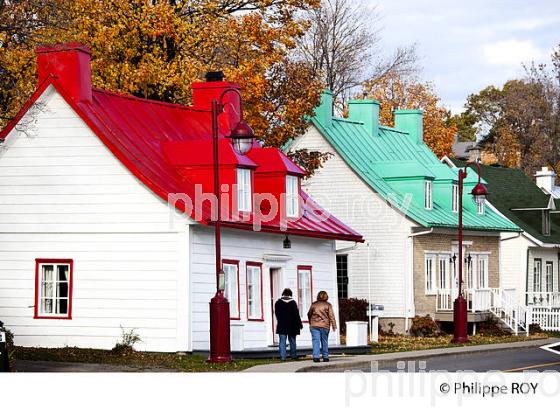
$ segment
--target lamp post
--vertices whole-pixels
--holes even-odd
[[[218,117],[224,110],[223,98],[229,91],[238,94],[240,101],[242,97],[237,89],[230,88],[221,93],[219,100],[212,100],[212,126],[214,194],[216,198],[215,231],[215,253],[216,293],[210,302],[210,355],[207,361],[211,363],[225,363],[231,361],[230,338],[230,325],[229,302],[224,294],[225,280],[225,274],[222,269],[221,254],[221,206],[219,172],[219,132]],[[237,153],[243,155],[248,153],[252,147],[254,140],[254,133],[250,126],[243,120],[243,111],[241,107],[240,120],[226,138],[230,138]]]
[[[463,224],[462,219],[463,203],[462,199],[464,179],[467,177],[467,172],[468,164],[464,168],[459,170],[458,177],[459,183],[458,202],[459,206],[458,211],[458,250],[459,272],[458,295],[454,303],[454,312],[453,316],[454,322],[454,336],[451,343],[468,343],[467,328],[467,303],[462,294],[463,252],[462,246],[463,242]],[[474,202],[479,205],[484,203],[488,193],[485,187],[480,180],[480,164],[476,162],[478,177],[478,182],[471,192]]]

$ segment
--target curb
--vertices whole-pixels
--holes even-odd
[[[244,372],[283,372],[290,373],[295,372],[299,373],[328,371],[337,369],[346,370],[354,370],[363,368],[369,366],[373,362],[389,362],[409,359],[426,358],[483,352],[487,352],[522,348],[537,347],[556,342],[560,342],[560,339],[551,338],[517,342],[455,347],[456,348],[444,348],[421,350],[402,352],[355,356],[344,358],[333,358],[331,362],[327,363],[314,363],[306,361],[302,362],[292,362],[284,364],[260,365],[244,370]]]

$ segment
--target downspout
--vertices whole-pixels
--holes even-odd
[[[427,235],[433,233],[434,228],[433,227],[428,230],[414,233],[408,235],[409,241],[410,250],[409,257],[409,276],[412,281],[411,285],[412,289],[412,292],[414,292],[414,251],[413,238],[417,236]],[[408,290],[408,281],[405,277],[404,295],[405,321],[405,332],[407,332],[409,327],[409,323]],[[412,298],[414,304],[414,294]]]
[[[529,278],[529,260],[530,248],[528,247],[526,251],[526,283],[525,302],[525,306],[528,306],[528,298]]]

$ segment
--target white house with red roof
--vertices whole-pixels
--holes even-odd
[[[38,48],[38,88],[13,121],[0,134],[0,318],[15,335],[15,343],[22,346],[112,348],[125,331],[133,330],[143,339],[135,348],[150,351],[203,351],[209,349],[209,302],[216,288],[212,198],[211,101],[236,84],[223,81],[193,84],[193,106],[188,107],[148,100],[91,88],[90,49],[79,44],[72,43]],[[227,110],[220,116],[220,175],[222,194],[222,250],[226,297],[230,300],[233,351],[267,347],[274,343],[273,303],[284,287],[291,287],[303,317],[318,291],[326,289],[336,310],[337,301],[335,240],[362,241],[362,236],[326,212],[300,189],[301,169],[277,149],[255,145],[247,155],[238,155],[225,137],[238,121],[242,106],[236,93],[226,93]],[[306,323],[300,340],[303,345],[311,343]],[[331,334],[333,344],[340,342],[338,333]],[[282,245],[287,238],[292,245],[288,250]]]

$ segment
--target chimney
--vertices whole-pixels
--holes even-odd
[[[349,119],[353,121],[362,122],[369,136],[377,136],[379,131],[379,121],[380,105],[378,101],[372,100],[351,100],[349,103]]]
[[[219,121],[220,129],[225,133],[229,133],[240,120],[241,108],[241,104],[239,96],[236,92],[228,92],[224,94],[225,90],[232,89],[239,90],[239,84],[224,81],[224,74],[220,71],[207,72],[205,76],[206,82],[192,83],[192,92],[193,108],[204,110],[211,110],[213,100],[215,100],[224,104],[224,114],[219,116]]]
[[[555,181],[556,175],[554,171],[548,169],[545,165],[540,171],[537,171],[535,175],[536,179],[536,185],[543,190],[550,194],[552,192],[555,185]]]
[[[423,114],[422,110],[395,110],[394,115],[394,126],[397,130],[402,131],[408,133],[410,140],[414,143],[423,143]]]
[[[333,109],[333,99],[331,90],[326,90],[321,93],[320,105],[314,109],[315,118],[325,127],[329,127],[332,125]]]
[[[91,48],[75,42],[61,44],[39,46],[36,50],[38,66],[38,83],[40,84],[49,76],[55,76],[65,92],[76,102],[92,102],[91,69]]]

